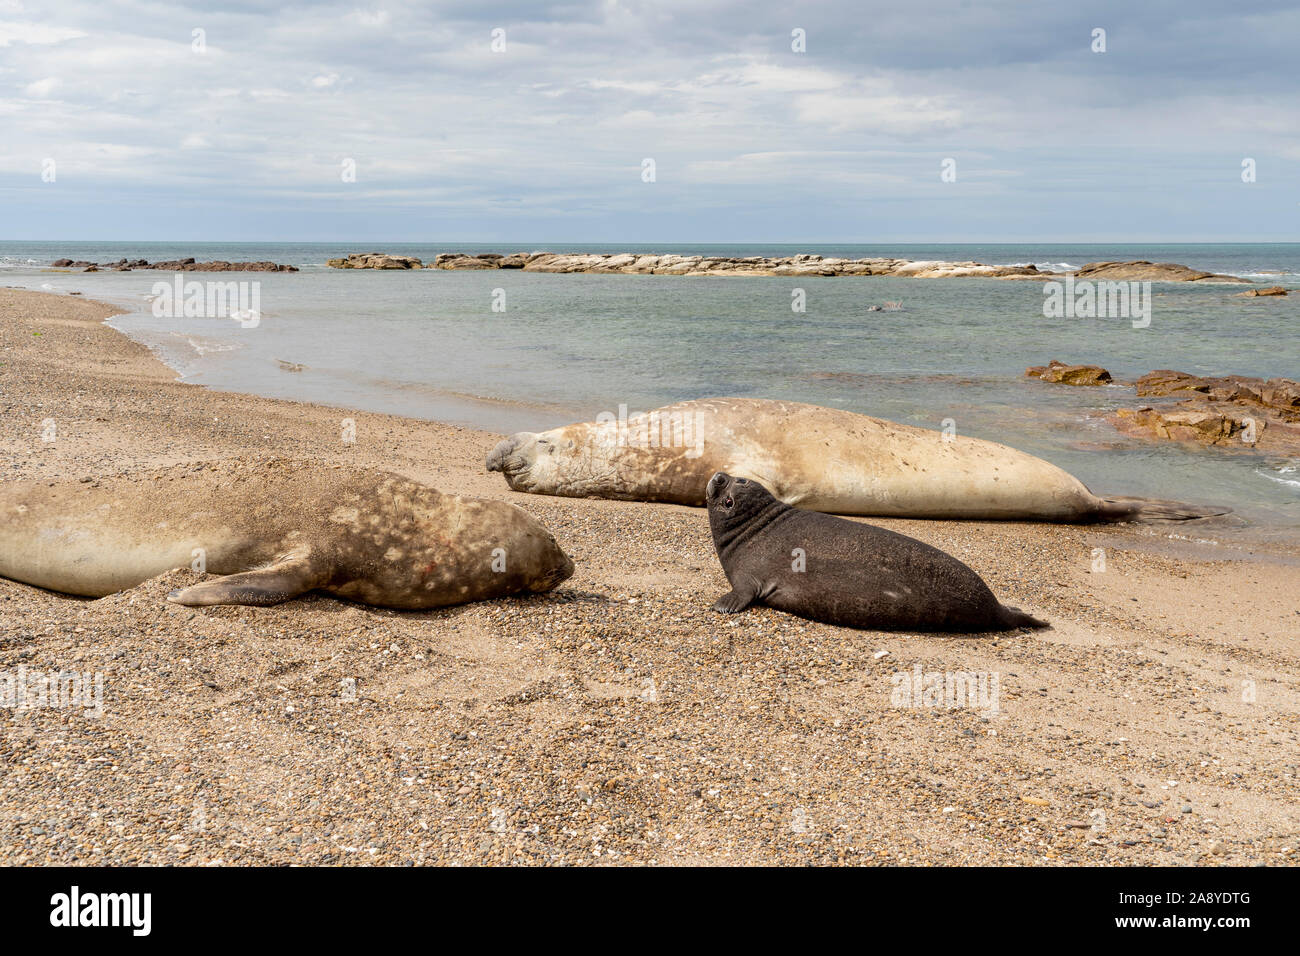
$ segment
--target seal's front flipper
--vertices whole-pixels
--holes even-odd
[[[755,601],[758,595],[757,590],[746,586],[737,586],[720,598],[713,606],[713,610],[727,614],[739,613]]]
[[[230,575],[171,592],[166,596],[169,601],[188,606],[239,605],[256,606],[271,606],[293,598],[325,583],[324,578],[305,556],[298,555],[282,559],[263,568]]]

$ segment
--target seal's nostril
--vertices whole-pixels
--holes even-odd
[[[726,474],[722,472],[716,472],[709,481],[706,487],[706,498],[712,498],[716,496],[724,486],[728,478]]]

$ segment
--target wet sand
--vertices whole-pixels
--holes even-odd
[[[0,863],[367,864],[449,863],[1289,864],[1299,846],[1300,564],[1295,553],[1252,553],[1168,536],[1219,538],[1213,530],[878,520],[948,551],[980,571],[1002,600],[1053,622],[1051,631],[978,638],[886,634],[817,625],[764,608],[725,618],[708,607],[727,588],[698,508],[517,495],[482,465],[498,435],[436,423],[228,393],[182,384],[144,348],[101,323],[115,308],[79,298],[5,289],[0,291],[0,460],[4,478],[67,479],[211,458],[274,454],[381,467],[450,491],[513,501],[549,525],[579,568],[555,593],[420,613],[389,612],[314,595],[272,608],[181,608],[162,596],[197,576],[181,569],[100,601],[75,599],[0,579],[0,675],[68,670],[103,673],[103,716],[67,709],[0,710]],[[997,675],[998,707],[896,706],[896,676],[927,672]],[[342,441],[343,419],[355,421],[355,444]],[[1096,547],[1104,549],[1105,571],[1093,571]]]

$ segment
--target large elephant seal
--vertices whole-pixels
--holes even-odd
[[[704,505],[704,489],[711,475],[720,471],[760,482],[784,503],[810,510],[842,514],[960,519],[1006,519],[1066,522],[1196,518],[1227,513],[1231,510],[1132,498],[1104,498],[1094,495],[1077,479],[1049,462],[994,442],[932,431],[840,410],[791,402],[736,397],[681,402],[631,419],[607,415],[597,422],[575,424],[539,433],[521,432],[499,443],[487,457],[487,470],[502,472],[513,490],[531,493]]]
[[[227,604],[273,605],[314,589],[367,604],[404,609],[432,608],[528,591],[549,591],[571,575],[575,567],[545,528],[519,508],[504,502],[457,497],[388,473],[309,462],[271,459],[190,464],[137,474],[68,482],[29,481],[0,484],[0,576],[68,594],[98,597],[126,589],[170,569],[187,566],[224,576],[170,593],[169,600],[191,606]]]
[[[796,509],[782,503],[756,482],[719,473],[707,483],[707,506],[714,545],[732,590],[717,601],[714,610],[734,614],[756,602],[815,620],[843,626],[884,630],[933,631],[974,633],[1049,625],[1015,608],[1002,605],[977,573],[952,556],[914,539],[887,530],[830,515]]]

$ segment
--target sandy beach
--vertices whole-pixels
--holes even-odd
[[[1053,622],[1050,631],[978,638],[876,633],[818,625],[765,608],[726,618],[709,609],[726,587],[700,508],[516,495],[482,465],[499,435],[431,422],[215,391],[181,383],[151,352],[102,323],[117,308],[77,297],[0,289],[0,464],[5,478],[73,479],[215,458],[280,455],[387,469],[452,492],[513,501],[547,525],[578,565],[576,575],[553,593],[418,613],[390,612],[315,595],[270,608],[184,608],[164,602],[166,592],[198,576],[180,569],[103,600],[75,599],[0,579],[0,670],[102,672],[103,715],[68,709],[0,710],[0,864],[798,864],[1285,865],[1300,858],[1300,547],[1253,550],[1211,528],[875,520],[948,551],[980,572],[1002,600]],[[922,673],[997,675],[997,710],[899,705],[898,677]],[[355,421],[355,442],[343,442],[343,419]]]

